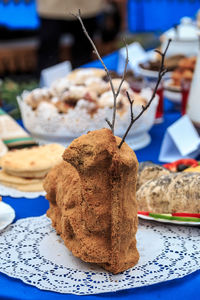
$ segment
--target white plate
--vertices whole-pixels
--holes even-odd
[[[182,96],[180,92],[177,92],[168,90],[164,90],[164,98],[165,98],[176,104],[181,104]]]
[[[192,222],[192,221],[190,222],[174,220],[170,220],[164,219],[154,218],[150,216],[142,215],[138,214],[138,217],[142,219],[148,220],[152,220],[158,222],[172,224],[180,225],[195,226],[199,226],[200,228],[200,222]]]
[[[3,196],[9,196],[15,198],[20,198],[24,197],[25,198],[29,198],[31,199],[36,198],[40,196],[45,196],[46,192],[45,191],[33,192],[26,192],[18,190],[17,189],[5,186],[4,185],[0,183],[0,195]]]
[[[140,258],[137,264],[132,268],[116,275],[114,275],[94,264],[90,264],[82,261],[73,255],[66,247],[62,239],[51,226],[51,222],[45,215],[38,217],[21,219],[9,226],[8,230],[0,234],[0,243],[1,247],[0,256],[0,268],[1,272],[13,278],[20,279],[25,283],[44,290],[68,294],[87,295],[124,290],[141,287],[170,280],[181,278],[200,269],[200,241],[199,228],[194,227],[169,225],[141,220],[137,232],[137,247],[140,254]]]
[[[13,208],[9,205],[1,201],[0,204],[0,230],[4,229],[4,228],[10,224],[11,224],[15,217],[15,212]]]
[[[180,104],[182,99],[181,90],[179,86],[172,86],[171,83],[172,83],[171,79],[164,81],[164,97],[166,98],[172,102],[178,104]]]
[[[158,78],[158,71],[151,70],[145,69],[139,66],[138,67],[138,71],[140,74],[141,75],[145,77],[154,79]],[[164,76],[165,80],[167,78],[170,78],[172,73],[171,72],[167,72]]]

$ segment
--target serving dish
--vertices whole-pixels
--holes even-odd
[[[181,90],[180,86],[176,86],[172,84],[172,80],[171,79],[167,79],[169,80],[164,81],[164,97],[171,101],[172,102],[176,104],[181,104],[182,97]]]
[[[136,266],[118,275],[114,275],[93,264],[86,263],[76,258],[68,251],[63,242],[52,227],[49,219],[45,215],[40,217],[20,219],[13,225],[9,226],[8,230],[0,235],[0,242],[2,246],[2,250],[0,253],[0,264],[1,272],[8,276],[16,278],[28,284],[43,290],[66,294],[87,295],[112,292],[123,290],[128,293],[128,289],[147,286],[158,283],[180,278],[198,270],[199,268],[200,245],[199,228],[184,226],[174,226],[142,220],[139,223],[137,235],[137,242],[140,253],[140,260]]]
[[[41,101],[36,106],[30,106],[27,100],[34,91],[30,92],[24,91],[22,95],[17,99],[21,113],[24,126],[36,140],[41,144],[53,142],[61,143],[66,147],[72,140],[89,131],[98,129],[109,126],[105,121],[106,117],[109,121],[112,117],[113,98],[109,83],[98,77],[91,77],[89,70],[84,73],[84,70],[81,70],[82,78],[76,71],[75,82],[73,75],[68,78],[63,78],[59,81],[54,83],[49,90],[46,89],[42,91],[42,97],[46,97],[47,94],[53,94],[51,101]],[[115,131],[116,135],[122,137],[124,134],[130,122],[130,105],[127,97],[125,91],[129,91],[131,98],[134,98],[133,114],[137,115],[145,104],[150,100],[152,93],[151,88],[144,88],[138,96],[133,94],[133,92],[130,88],[129,83],[125,80],[118,98],[119,107],[117,109]],[[140,149],[150,143],[151,139],[148,133],[154,123],[156,110],[158,102],[157,94],[150,107],[134,125],[130,131],[126,141],[130,146],[130,142],[134,150]],[[73,96],[77,97],[76,104],[66,110],[60,112],[58,109],[58,102],[65,105],[65,100],[61,100],[69,91],[73,92]],[[135,96],[139,97],[144,100],[145,98],[145,103],[135,99]],[[114,79],[117,87],[121,79]],[[37,98],[42,89],[35,91]],[[102,90],[95,95],[96,89],[100,88]],[[84,88],[88,90],[84,95]],[[81,96],[77,95],[79,92]]]
[[[138,71],[140,75],[145,77],[148,78],[157,79],[158,77],[158,71],[146,69],[141,67],[142,66],[138,66]],[[164,76],[163,78],[168,79],[171,77],[172,72],[167,72]]]
[[[173,224],[179,225],[194,226],[200,226],[200,214],[191,214],[183,213],[165,214],[157,214],[146,212],[138,212],[138,217],[145,220],[152,220],[157,222]]]

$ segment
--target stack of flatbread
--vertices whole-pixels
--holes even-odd
[[[58,144],[48,144],[50,145],[39,146],[30,148],[26,148],[18,150],[8,151],[1,159],[1,164],[2,170],[0,170],[0,183],[7,186],[23,191],[29,192],[42,191],[43,189],[43,180],[44,178],[51,168],[62,161],[62,155],[64,151],[64,147]]]

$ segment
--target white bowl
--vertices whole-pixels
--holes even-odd
[[[181,90],[180,86],[173,86],[172,83],[171,78],[170,80],[166,80],[164,83],[164,97],[171,101],[172,102],[176,104],[181,104],[182,98]]]
[[[79,100],[77,105],[66,113],[60,114],[58,113],[56,108],[53,104],[45,102],[41,102],[37,109],[38,110],[33,110],[24,100],[28,93],[26,90],[17,100],[19,105],[22,117],[23,123],[25,127],[35,139],[37,141],[41,144],[55,142],[61,143],[66,146],[71,143],[72,140],[89,131],[98,129],[109,126],[105,120],[106,119],[112,120],[112,109],[108,107],[100,108],[92,117],[82,105],[84,100]],[[150,143],[151,140],[148,132],[154,124],[156,110],[158,102],[158,98],[156,95],[150,106],[138,120],[133,125],[125,141],[135,150],[143,147]],[[128,104],[126,112],[121,115],[118,113],[116,114],[115,135],[122,137],[130,123],[130,108]],[[152,92],[150,88],[145,88],[142,92],[142,96],[148,100],[151,98]],[[141,110],[141,106],[133,105],[133,112],[135,117]]]

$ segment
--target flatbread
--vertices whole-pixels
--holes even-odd
[[[9,187],[14,188],[21,191],[28,192],[37,192],[45,190],[43,188],[43,182],[41,179],[41,182],[28,184],[18,184],[7,182],[0,182],[4,185]]]
[[[35,179],[43,179],[47,174],[50,170],[51,168],[48,169],[39,171],[22,171],[24,172],[12,170],[7,169],[5,172],[9,175],[11,176],[15,176],[19,178],[22,177],[20,178]]]
[[[38,146],[30,148],[26,148],[18,150],[10,151],[4,155],[1,159],[1,165],[4,171],[9,174],[21,177],[36,178],[40,178],[45,176],[49,170],[51,168],[62,161],[62,155],[65,149],[62,145],[56,144],[47,144],[49,145]]]
[[[39,183],[43,180],[39,179],[30,179],[14,176],[12,176],[6,173],[5,171],[1,170],[0,171],[0,183],[7,182],[13,184],[11,183],[16,184],[32,184]]]

